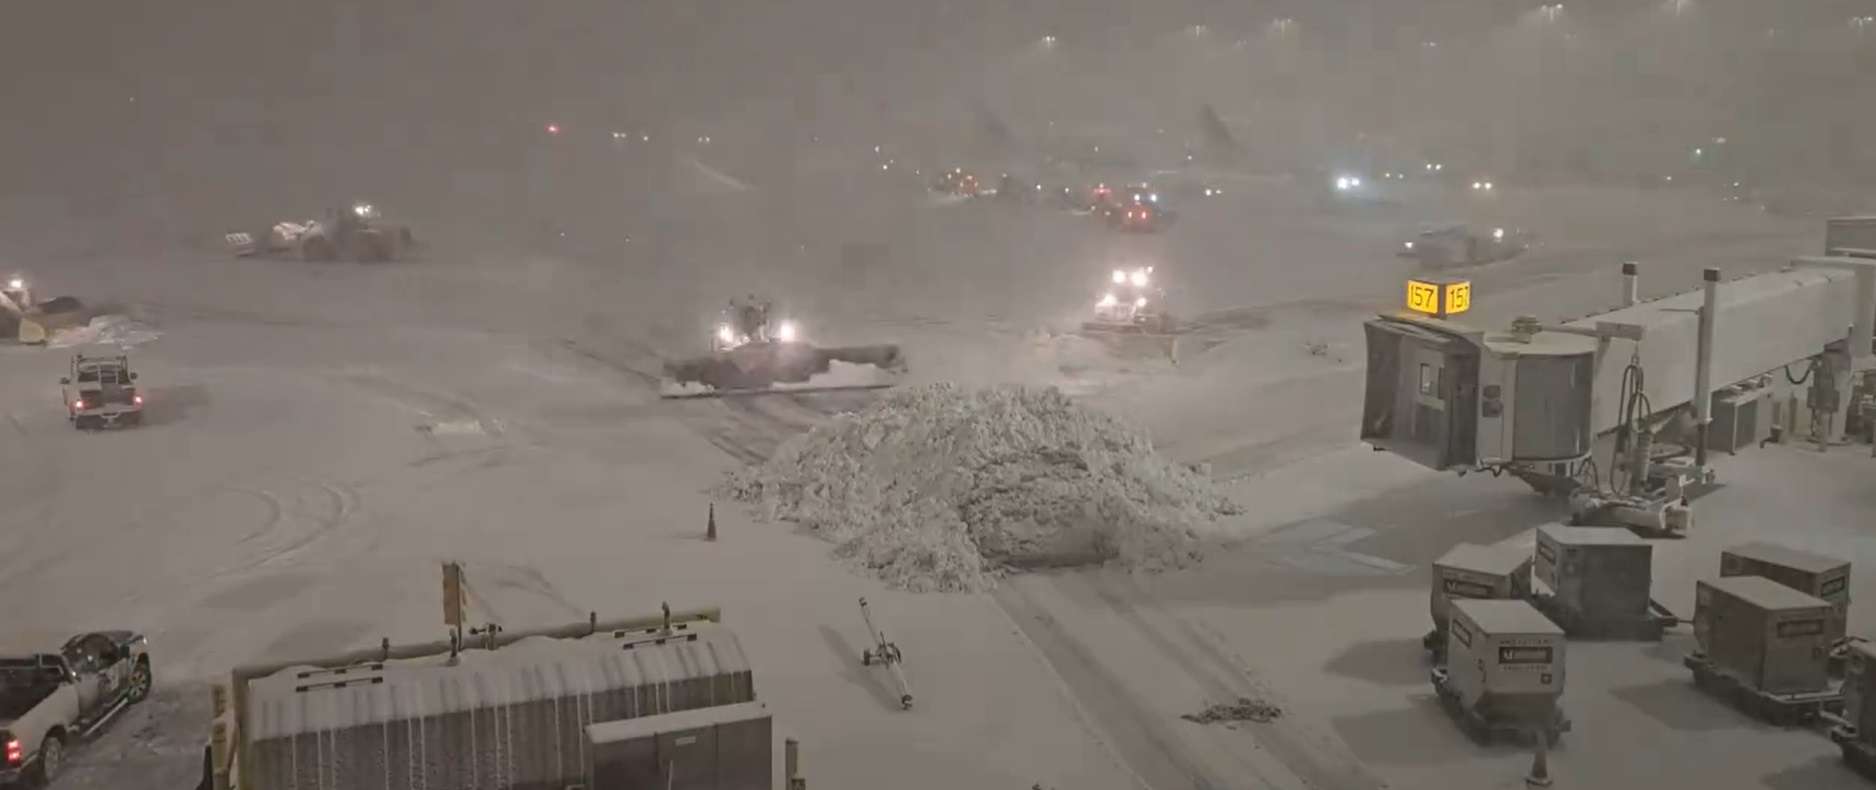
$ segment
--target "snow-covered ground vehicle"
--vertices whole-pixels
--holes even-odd
[[[798,324],[789,319],[770,321],[770,304],[752,297],[746,301],[733,301],[711,335],[710,356],[667,361],[664,366],[663,397],[692,397],[785,390],[860,389],[889,387],[907,367],[898,345],[819,348],[803,341]]]
[[[1493,228],[1489,233],[1474,233],[1464,224],[1452,224],[1425,230],[1412,239],[1403,242],[1396,256],[1417,260],[1425,267],[1437,268],[1482,265],[1516,258],[1529,250],[1535,240],[1534,235],[1522,229]]]
[[[145,700],[151,689],[151,666],[144,637],[129,631],[106,631],[74,636],[56,653],[0,657],[0,744],[4,744],[4,763],[0,765],[0,785],[25,781],[44,783],[57,776],[66,763],[67,748],[96,732],[103,724],[128,705]]]
[[[384,221],[376,208],[368,203],[357,203],[345,210],[332,212],[328,218],[277,222],[261,233],[232,232],[225,235],[227,246],[237,257],[272,256],[312,261],[350,260],[365,262],[394,261],[403,259],[416,244],[408,226]]]
[[[67,296],[57,297],[42,302],[35,299],[28,280],[23,274],[15,274],[0,283],[0,336],[11,337],[23,343],[42,343],[46,341],[48,329],[80,324],[89,317],[79,300]]]
[[[384,790],[390,788],[773,787],[771,716],[757,698],[749,659],[716,608],[608,621],[596,618],[558,628],[490,634],[427,644],[383,646],[347,654],[238,667],[216,689],[200,787],[215,790]],[[680,749],[702,741],[702,749]]]
[[[141,423],[144,401],[135,384],[138,375],[131,370],[127,355],[108,357],[90,357],[80,354],[72,357],[69,374],[61,379],[63,401],[68,410],[68,418],[79,430],[120,425],[132,425]]]
[[[1125,333],[1170,334],[1175,330],[1175,319],[1166,311],[1165,292],[1153,278],[1154,267],[1148,266],[1129,270],[1119,269],[1111,271],[1108,288],[1096,302],[1094,317],[1083,323],[1083,331],[1101,333]]]

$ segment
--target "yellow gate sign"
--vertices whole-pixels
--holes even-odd
[[[1470,304],[1470,281],[1458,281],[1446,285],[1444,304],[1442,312],[1446,315],[1457,315],[1468,311]]]
[[[1470,281],[1450,278],[1417,279],[1407,280],[1406,305],[1408,310],[1425,315],[1442,318],[1466,312],[1470,306]]]

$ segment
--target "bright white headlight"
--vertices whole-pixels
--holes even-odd
[[[1403,243],[1405,249],[1410,250],[1414,249],[1415,245],[1414,241],[1407,241]]]
[[[1147,298],[1142,296],[1136,299],[1134,305],[1137,308],[1143,308],[1147,303]]]
[[[1337,177],[1335,184],[1337,189],[1345,191],[1352,186],[1352,179],[1345,177]]]
[[[14,290],[20,290],[24,288],[24,281],[20,278],[13,278],[8,281],[8,288]]]
[[[372,211],[372,207],[368,204],[358,204],[353,207],[353,209],[356,215],[360,217],[368,217]]]
[[[1493,232],[1493,236],[1495,240],[1502,240],[1505,236],[1505,230],[1502,228],[1496,228]]]
[[[778,325],[777,334],[777,338],[783,342],[793,342],[796,338],[798,333],[796,325],[791,321],[783,321]]]
[[[1144,287],[1148,282],[1148,274],[1146,269],[1135,269],[1128,278],[1131,284],[1136,287]]]
[[[1124,284],[1127,280],[1127,276],[1125,272],[1117,269],[1112,272],[1111,277],[1112,282],[1116,284]]]
[[[736,338],[734,331],[731,326],[724,324],[717,327],[717,336],[720,341],[726,344],[731,344],[735,342]]]
[[[1105,308],[1114,306],[1119,302],[1113,293],[1104,294],[1097,304],[1097,306]]]

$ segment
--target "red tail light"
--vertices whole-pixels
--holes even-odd
[[[6,763],[11,766],[18,766],[22,764],[23,758],[22,743],[17,739],[7,739],[5,748],[6,758]]]
[[[139,394],[137,395],[133,395],[133,405],[142,405],[144,401],[143,397]]]
[[[73,402],[72,408],[75,410],[83,410],[86,406],[84,400],[78,400]]]

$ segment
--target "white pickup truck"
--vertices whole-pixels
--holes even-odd
[[[77,741],[91,735],[122,709],[147,697],[151,688],[151,668],[145,637],[128,631],[83,633],[68,640],[58,653],[0,657],[0,745],[5,749],[0,761],[0,786],[32,781],[43,784],[57,775],[65,762],[66,750]]]

